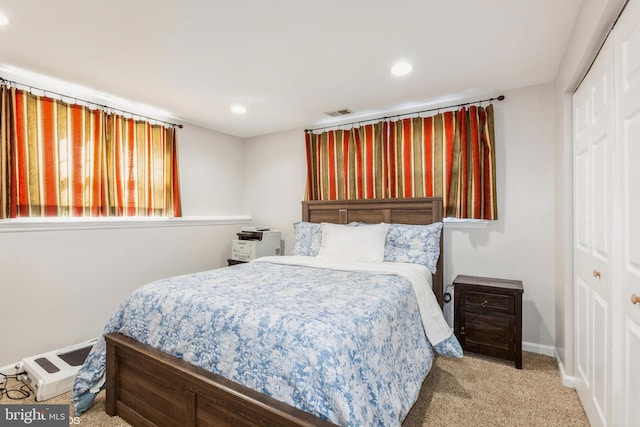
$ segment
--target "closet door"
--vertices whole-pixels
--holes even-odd
[[[574,285],[576,388],[592,425],[611,425],[611,363],[612,327],[611,292],[613,283],[612,250],[613,179],[612,152],[615,127],[614,123],[613,47],[611,41],[607,41],[587,76],[574,95],[574,148],[573,155],[574,177]]]
[[[621,350],[619,358],[616,362],[620,368],[618,379],[616,402],[620,405],[615,409],[620,418],[615,424],[622,426],[640,426],[640,304],[633,295],[640,299],[640,2],[631,0],[615,28],[617,131],[617,168],[619,195],[618,207],[619,263],[619,319],[617,327]]]

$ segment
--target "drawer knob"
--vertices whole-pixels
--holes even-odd
[[[597,270],[593,270],[593,277],[596,278],[600,279],[601,275],[601,273]]]
[[[636,304],[640,302],[640,297],[639,297],[634,293],[633,295],[632,293],[631,300],[632,304]]]
[[[488,300],[485,300],[480,304],[483,308],[487,306],[488,302]]]
[[[465,328],[463,325],[460,330],[460,335],[464,335],[465,333]]]

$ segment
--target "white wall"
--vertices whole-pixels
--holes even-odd
[[[244,172],[245,191],[244,196],[244,208],[251,213],[255,224],[269,226],[280,230],[284,241],[284,254],[290,254],[293,241],[293,222],[300,221],[302,209],[301,201],[304,200],[306,183],[306,160],[305,143],[303,130],[293,130],[279,133],[256,137],[245,140],[244,151],[244,158],[247,166]]]
[[[186,125],[183,129],[178,129],[179,159],[183,216],[236,215],[246,213],[243,209],[243,170],[245,166],[242,156],[243,152],[242,139],[236,137],[195,126]]]
[[[447,226],[444,234],[445,283],[450,283],[456,274],[475,274],[524,280],[525,290],[524,299],[523,340],[545,346],[554,346],[553,269],[553,221],[554,217],[553,194],[554,183],[553,168],[553,85],[547,84],[505,92],[506,100],[495,105],[496,150],[497,154],[499,219],[484,229],[455,229]],[[286,253],[290,253],[293,236],[292,223],[301,219],[301,201],[304,197],[306,167],[303,129],[250,138],[245,143],[245,160],[250,167],[245,168],[245,208],[252,213],[255,222],[282,229]]]
[[[224,266],[230,253],[230,243],[241,224],[140,228],[86,229],[20,232],[0,231],[0,364],[1,368],[26,357],[77,343],[98,336],[108,318],[125,296],[139,286],[154,279]],[[178,134],[183,209],[185,216],[221,216],[242,214],[242,187],[243,171],[241,139],[187,125]]]
[[[554,211],[553,188],[554,184],[553,161],[553,111],[552,84],[505,92],[506,99],[495,106],[496,159],[499,220],[490,223],[486,229],[445,229],[445,246],[449,248],[445,269],[445,283],[449,283],[459,274],[466,274],[522,280],[524,285],[523,306],[523,342],[553,347],[555,327],[553,304],[553,287],[552,272],[554,267],[553,248]]]

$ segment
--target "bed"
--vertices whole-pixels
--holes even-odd
[[[295,257],[269,257],[246,264],[155,282],[140,288],[114,315],[78,375],[72,397],[77,413],[86,409],[97,392],[106,387],[106,413],[120,416],[134,426],[163,425],[267,426],[380,425],[399,425],[418,395],[419,389],[431,366],[434,353],[460,358],[461,350],[443,317],[442,255],[430,258],[432,274],[423,274],[428,268],[403,261],[404,249],[395,262],[378,263],[348,262],[328,256],[309,256],[304,250],[313,250],[313,239],[300,239],[296,228]],[[303,201],[302,221],[295,227],[322,228],[326,243],[341,236],[379,233],[381,223],[388,224],[385,234],[414,225],[441,224],[442,202],[440,198],[417,198],[350,201]],[[216,338],[198,341],[185,332],[204,327]],[[205,304],[212,311],[241,310],[218,317],[204,313],[199,304]],[[167,311],[173,324],[182,325],[175,331],[162,322]],[[433,293],[418,291],[429,287],[415,284],[430,280]],[[422,305],[429,303],[437,308],[426,315]],[[143,318],[133,316],[147,307],[153,307]],[[348,225],[349,231],[343,225],[338,236],[330,224]],[[442,241],[438,227],[437,255],[441,254]],[[209,296],[210,288],[218,288],[215,298]],[[270,326],[267,333],[255,331],[265,325]],[[205,316],[206,320],[197,324],[193,318]],[[268,365],[268,373],[256,372]],[[183,308],[185,300],[194,305]],[[426,336],[438,344],[430,345]],[[221,304],[233,298],[233,304]]]

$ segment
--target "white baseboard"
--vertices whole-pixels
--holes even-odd
[[[522,342],[522,350],[535,353],[549,356],[557,359],[555,352],[555,347],[551,346],[533,343],[527,342]]]
[[[562,382],[565,387],[574,388],[575,388],[575,377],[566,375],[564,368],[564,366],[556,349],[554,352],[554,356],[558,364],[560,371],[562,379]]]

